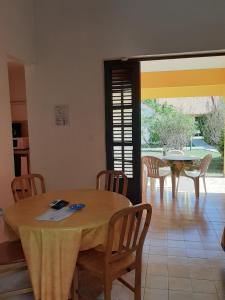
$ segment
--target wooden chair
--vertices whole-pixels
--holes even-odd
[[[97,174],[96,181],[96,189],[98,190],[102,188],[103,189],[108,191],[112,191],[118,193],[120,193],[126,196],[127,192],[128,181],[127,177],[122,171],[108,170],[103,170]]]
[[[46,192],[45,184],[43,176],[39,174],[27,174],[29,175],[24,175],[17,177],[15,177],[11,184],[11,187],[15,203],[21,199],[42,193]]]
[[[101,252],[94,249],[80,252],[77,263],[78,268],[85,269],[100,279],[104,286],[104,300],[111,300],[111,289],[113,280],[117,279],[133,292],[135,296],[135,300],[141,300],[141,277],[142,255],[143,244],[150,224],[152,209],[150,204],[142,204],[124,209],[114,214],[109,221],[107,238],[106,242],[105,251]],[[134,287],[122,278],[120,277],[132,270],[135,270],[135,285]],[[116,249],[113,248],[114,240],[118,238],[118,245]],[[121,224],[121,230],[118,231],[118,224]]]
[[[27,268],[23,252],[22,246],[20,241],[8,241],[0,243],[0,279],[4,277],[20,271],[26,270]],[[15,296],[32,292],[32,287],[27,287],[29,288],[21,288],[12,290],[8,290],[0,291],[0,299],[3,299]]]
[[[146,177],[155,178],[159,178],[160,184],[160,199],[163,199],[164,185],[164,183],[166,176],[171,175],[171,171],[168,167],[168,165],[164,161],[159,158],[152,156],[143,156],[142,159],[142,167],[143,181],[145,177],[144,172],[145,174],[144,170],[145,166],[147,168],[147,172]]]
[[[190,171],[190,170],[183,169],[181,175],[185,177],[191,178],[194,182],[194,183],[196,198],[197,200],[199,197],[199,179],[202,178],[203,180],[204,187],[205,191],[205,193],[207,193],[205,177],[206,176],[206,172],[209,166],[212,159],[212,155],[211,154],[207,154],[206,156],[202,158],[199,165],[194,167],[196,168],[195,169]],[[178,180],[177,186],[177,190],[178,192],[179,179]]]

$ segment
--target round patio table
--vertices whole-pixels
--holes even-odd
[[[35,299],[48,300],[67,300],[79,250],[86,250],[100,245],[104,245],[109,220],[114,213],[130,205],[129,199],[120,194],[107,191],[93,190],[69,190],[65,191],[51,192],[27,198],[19,201],[7,209],[5,213],[5,221],[21,240],[27,263],[34,291]],[[74,212],[70,217],[60,221],[40,221],[35,218],[49,210],[49,203],[56,199],[63,199],[71,203],[84,203],[86,207],[79,211]]]
[[[201,158],[196,156],[192,156],[176,155],[172,154],[174,155],[166,155],[162,157],[162,160],[166,161],[168,165],[169,165],[171,169],[172,185],[172,198],[175,199],[176,197],[176,177],[179,177],[181,172],[184,167],[185,166],[189,166],[193,165],[194,162],[197,161],[201,160]]]

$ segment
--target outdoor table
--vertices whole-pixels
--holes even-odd
[[[111,216],[116,212],[131,205],[129,200],[123,195],[107,191],[93,190],[68,190],[66,191],[51,192],[27,198],[19,201],[7,209],[5,213],[5,221],[21,240],[27,263],[34,291],[35,299],[48,300],[64,300],[68,299],[69,292],[76,263],[77,255],[80,250],[85,250],[104,244],[107,232],[108,223]],[[79,211],[77,211],[69,217],[60,221],[38,221],[35,218],[46,211],[49,207],[49,203],[56,199],[63,199],[73,203],[83,203],[87,206]]]
[[[171,167],[172,187],[172,198],[175,199],[176,197],[176,177],[179,177],[182,170],[184,166],[191,165],[196,161],[200,161],[198,160],[202,159],[196,156],[192,156],[176,155],[166,155],[162,157],[163,160],[167,162],[167,164]]]

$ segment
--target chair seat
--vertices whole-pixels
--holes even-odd
[[[159,168],[158,173],[156,176],[154,173],[152,175],[150,171],[148,174],[148,177],[155,178],[165,177],[169,175],[171,175],[171,171],[169,167],[161,167],[163,168]]]
[[[201,174],[202,173],[198,170],[188,171],[189,170],[184,170],[184,175],[188,177],[195,178],[199,177]]]
[[[21,243],[20,241],[8,241],[6,242],[0,243],[0,264],[1,266],[6,265],[22,262],[25,260]]]
[[[80,252],[78,258],[77,262],[78,266],[83,267],[83,268],[88,270],[92,273],[101,278],[102,278],[104,269],[104,253],[96,250],[93,249],[89,250]],[[135,255],[133,254],[128,254],[127,256],[120,260],[118,260],[112,263],[110,268],[112,277],[115,279],[120,272],[121,274],[121,270],[125,270],[127,272],[128,268],[132,269],[135,263],[136,259]]]

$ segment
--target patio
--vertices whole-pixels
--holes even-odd
[[[224,193],[225,195],[225,178],[223,177],[216,177],[212,176],[214,177],[206,177],[206,181],[207,191],[210,194],[217,194]],[[194,196],[194,185],[192,180],[186,177],[181,176],[180,179],[178,193],[183,192],[187,194],[192,194],[193,192],[193,198]],[[170,194],[172,187],[171,180],[170,176],[165,179],[165,188],[164,193],[168,195]],[[202,179],[200,179],[200,193],[202,193],[202,195],[200,195],[200,198],[207,197],[204,193],[204,187],[202,183]],[[156,188],[159,188],[159,182],[160,181],[156,180],[155,185]],[[150,180],[148,183],[148,189],[150,189]]]

